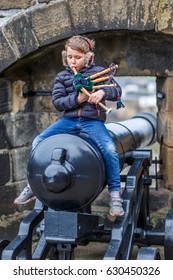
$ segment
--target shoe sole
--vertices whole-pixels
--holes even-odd
[[[120,214],[112,215],[110,212],[107,216],[107,217],[109,221],[113,222],[117,219],[116,218],[124,215],[124,212]]]
[[[20,205],[25,204],[32,201],[36,199],[35,195],[34,197],[30,198],[27,200],[23,202],[14,202],[16,201],[12,202],[16,205]]]

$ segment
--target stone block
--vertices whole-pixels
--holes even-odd
[[[35,111],[38,112],[45,110],[50,111],[55,111],[55,109],[52,103],[52,100],[50,96],[38,96],[40,97],[36,97],[35,102]]]
[[[0,120],[0,149],[2,149],[6,148],[6,139],[5,130],[4,121],[2,120]]]
[[[42,7],[36,7],[33,9],[28,11],[28,13],[27,13],[31,27],[35,33],[36,36],[39,42],[39,45],[42,46],[56,42],[61,39],[63,39],[71,35],[74,31],[73,25],[71,21],[71,16],[69,12],[68,5],[67,1],[59,1],[52,3]]]
[[[9,153],[5,151],[0,151],[0,186],[5,185],[10,179],[10,173],[11,169],[10,164],[10,160]]]
[[[12,112],[15,114],[21,112],[19,111],[24,111],[25,106],[27,102],[27,98],[24,98],[23,95],[25,82],[24,82],[20,80],[13,82],[12,93]]]
[[[173,5],[172,1],[168,0],[161,0],[163,1],[159,1],[158,11],[157,18],[157,22],[156,29],[157,31],[172,35],[173,33],[172,17],[172,13]]]
[[[166,146],[171,147],[173,148],[173,112],[165,112],[167,111],[160,110],[157,117],[157,135],[159,143],[161,143]]]
[[[160,111],[161,109],[168,112],[173,112],[173,77],[161,77],[157,78],[157,105]],[[163,94],[163,98],[160,98],[160,93]]]
[[[69,8],[70,8],[73,25],[73,29],[74,28],[76,33],[80,33],[82,34],[95,30],[95,31],[101,29],[100,12],[100,1],[98,0],[94,1],[90,0],[81,0],[79,4],[79,1],[77,0],[69,0]]]
[[[26,113],[24,114],[20,113],[18,114],[11,114],[4,117],[4,123],[6,128],[6,132],[8,143],[10,147],[19,147],[27,145],[30,145],[35,137],[38,135],[36,119],[34,115],[34,114]]]
[[[13,181],[17,181],[26,180],[27,176],[27,166],[30,153],[30,148],[26,147],[22,148],[14,149],[11,151],[12,163],[12,173]]]
[[[11,111],[11,96],[10,85],[7,81],[3,80],[0,80],[0,114],[6,113],[10,111]]]
[[[160,165],[160,169],[159,174],[162,174],[164,179],[163,180],[161,183],[163,186],[172,191],[173,191],[173,173],[172,169],[173,165],[173,148],[168,147],[164,145],[161,145],[160,150],[160,159],[162,160],[162,164]]]
[[[11,93],[9,89],[8,84],[4,81],[1,80],[0,83],[0,94],[1,92],[0,97],[0,114],[6,113],[11,111],[12,103],[11,97]]]
[[[99,9],[100,13],[101,26],[104,30],[109,29],[117,30],[121,29],[134,30],[155,30],[155,25],[158,6],[159,0],[152,1],[146,0],[148,1],[144,0],[138,1],[139,0],[129,1],[128,0],[122,1],[113,0],[109,1],[101,0],[95,12],[96,14]]]
[[[7,40],[9,41],[11,46],[13,46],[13,49],[17,56],[20,58],[38,49],[38,44],[37,39],[34,33],[31,28],[25,13],[20,13],[20,14],[14,17],[9,21],[7,23],[3,28],[3,31]]]
[[[17,56],[13,51],[6,38],[1,29],[0,31],[0,73],[9,66],[16,61],[17,57]]]
[[[45,129],[51,124],[53,123],[51,122],[55,122],[54,121],[53,119],[52,121],[51,114],[47,112],[40,112],[38,113],[37,114],[37,124],[38,134],[42,132]]]

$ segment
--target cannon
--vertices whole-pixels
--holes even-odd
[[[165,219],[165,230],[160,232],[154,231],[150,219],[150,187],[153,176],[149,174],[149,169],[153,162],[151,149],[145,149],[156,141],[156,117],[148,113],[141,113],[128,120],[114,123],[106,123],[107,128],[116,144],[120,162],[120,168],[121,180],[124,185],[122,192],[124,215],[111,222],[108,216],[103,217],[98,214],[92,213],[92,204],[103,191],[107,184],[104,163],[101,153],[98,148],[86,134],[77,135],[61,134],[49,137],[38,145],[31,154],[28,165],[28,180],[37,199],[33,210],[23,220],[20,224],[17,236],[11,241],[1,241],[0,245],[1,259],[26,259],[39,260],[51,257],[60,260],[70,260],[75,259],[75,250],[78,245],[86,246],[91,242],[107,242],[108,246],[103,258],[112,260],[119,259],[127,260],[132,258],[134,245],[138,247],[137,259],[161,259],[159,247],[164,246],[164,259],[173,259],[173,212],[169,211]],[[37,241],[33,249],[33,238],[36,234]]]

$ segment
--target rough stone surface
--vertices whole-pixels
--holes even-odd
[[[0,119],[0,149],[3,149],[7,148],[6,142],[5,131],[4,121]]]
[[[27,165],[29,157],[30,148],[17,148],[19,149],[14,149],[11,151],[12,163],[12,171],[13,181],[21,181],[26,179],[27,173]]]
[[[73,29],[76,34],[79,33],[86,34],[84,33],[90,32],[94,30],[97,31],[101,30],[101,20],[100,22],[101,17],[100,12],[100,8],[101,4],[99,0],[94,1],[90,0],[81,0],[79,5],[79,0],[70,0],[69,3],[69,8],[71,15],[73,27]]]
[[[158,92],[163,94],[163,98],[160,100],[158,100],[158,106],[159,110],[161,109],[166,112],[173,112],[173,77],[161,77],[157,78],[157,88]]]
[[[135,1],[127,1],[129,0],[121,1],[112,0],[106,1],[102,0],[100,6],[101,10],[102,28],[105,29],[111,29],[115,30],[119,29],[132,30],[152,30],[156,27],[155,26],[157,11],[159,0],[151,1],[147,0]]]
[[[162,160],[162,164],[161,164],[159,173],[164,175],[164,179],[165,180],[161,181],[161,185],[166,188],[173,191],[173,174],[172,170],[173,162],[173,148],[168,147],[164,145],[161,145],[160,150],[160,159]]]
[[[4,121],[6,128],[7,138],[8,142],[11,147],[18,147],[31,144],[33,135],[35,134],[36,137],[37,131],[37,126],[34,115],[27,113],[29,114],[12,114],[8,116],[7,117]]]
[[[36,4],[37,1],[35,0],[18,0],[12,1],[14,0],[1,0],[0,5],[0,9],[14,9],[18,8],[23,9],[27,8],[35,4]]]
[[[2,153],[0,149],[0,186],[5,185],[10,179],[11,171],[10,164],[10,160],[9,153],[6,151],[7,152],[3,151]]]
[[[68,8],[67,2],[65,1],[58,1],[56,3],[41,7],[42,8],[30,10],[28,13],[28,17],[30,22],[31,27],[35,33],[36,36],[39,42],[39,45],[42,46],[51,44],[57,41],[67,37],[73,32],[70,18],[70,14]]]
[[[16,56],[8,42],[3,33],[1,29],[0,31],[0,73],[6,68],[10,65],[17,60],[17,56]]]
[[[15,211],[13,203],[13,200],[15,196],[15,189],[13,185],[9,186],[10,185],[3,185],[5,186],[0,186],[0,195],[2,202],[1,200],[0,211],[2,216],[5,215],[13,214]]]
[[[31,53],[35,50],[37,50],[39,45],[37,41],[37,39],[31,28],[25,13],[21,14],[21,15],[13,17],[13,19],[8,22],[8,25],[6,25],[2,28],[6,38],[9,42],[15,54],[18,58],[25,56],[30,53]]]
[[[160,1],[159,2],[158,10],[157,23],[156,30],[160,32],[162,32],[168,34],[173,34],[173,25],[172,20],[173,14],[172,12],[173,4],[171,0],[162,0]]]
[[[166,112],[163,110],[162,109],[159,113],[157,121],[157,128],[158,126],[157,133],[159,142],[166,146],[167,146],[173,149],[173,112]]]

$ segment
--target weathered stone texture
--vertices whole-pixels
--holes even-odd
[[[38,48],[38,43],[36,38],[33,32],[30,27],[28,20],[25,14],[19,14],[21,15],[11,18],[13,19],[8,22],[8,24],[3,27],[2,28],[4,34],[6,39],[9,41],[9,45],[11,45],[16,57],[20,58],[21,57],[25,56]]]
[[[173,148],[173,112],[166,112],[162,110],[159,113],[157,120],[157,128],[158,126],[157,133],[159,143],[163,143],[162,144]]]
[[[1,215],[0,222],[0,226],[1,224],[2,215],[6,215],[14,213],[15,211],[14,207],[13,202],[15,195],[15,189],[13,185],[9,186],[10,185],[3,185],[5,186],[0,186],[0,195],[1,199],[0,210]]]
[[[37,134],[41,133],[44,129],[48,127],[52,122],[51,123],[52,118],[51,117],[51,113],[46,112],[42,111],[41,110],[38,114],[37,112]]]
[[[5,149],[7,147],[6,144],[5,128],[5,127],[3,119],[0,119],[0,149]]]
[[[34,115],[29,113],[25,114],[19,113],[21,114],[12,114],[4,118],[4,123],[6,127],[6,131],[7,137],[8,142],[11,147],[19,147],[32,144],[33,139],[35,135],[36,137],[37,133],[37,126],[36,119]]]
[[[19,111],[24,111],[25,106],[27,102],[27,98],[24,98],[23,95],[25,82],[20,80],[13,82],[12,93],[12,112],[15,114],[21,112]]]
[[[162,182],[161,182],[164,187],[173,191],[173,174],[172,170],[173,164],[173,148],[170,148],[164,145],[161,145],[160,154],[160,158],[162,161],[163,162],[160,169],[160,174],[163,174],[164,178]]]
[[[0,30],[0,73],[6,68],[10,65],[17,60],[17,56],[16,55],[12,49],[12,48],[9,44],[7,40],[2,32],[2,30]]]
[[[8,151],[1,151],[0,149],[0,186],[5,185],[10,179],[11,170],[10,169],[10,159]]]
[[[12,0],[1,0],[0,3],[0,9],[15,9],[19,8],[24,9],[36,4],[37,1],[35,0],[14,0],[16,1]]]
[[[167,34],[173,34],[173,19],[172,21],[173,15],[173,4],[172,0],[162,0],[160,1],[159,2],[158,12],[157,19],[157,23],[156,30]]]
[[[162,186],[166,186],[166,188],[173,190],[173,174],[171,170],[171,169],[173,165],[173,78],[171,77],[165,77],[167,78],[161,77],[163,78],[157,78],[157,89],[158,93],[164,94],[162,99],[157,98],[158,111],[157,118],[157,134],[158,140],[161,145],[160,152],[160,158],[162,159],[163,163],[160,167],[160,173],[163,174],[164,179],[161,183]]]
[[[28,16],[30,23],[31,26],[35,33],[40,45],[41,46],[53,43],[70,35],[73,31],[71,24],[71,21],[68,6],[66,1],[59,2],[59,1],[56,3],[52,4],[42,7],[38,9],[36,8],[28,12]]]
[[[160,78],[160,76],[157,80],[157,89],[159,93],[163,93],[163,99],[159,102],[158,106],[160,107],[158,108],[168,112],[173,112],[173,77],[169,77],[163,78],[165,77]]]
[[[20,148],[11,150],[12,164],[12,177],[14,182],[19,181],[26,180],[27,174],[27,165],[29,157],[30,148],[23,147],[25,148]]]
[[[5,112],[10,112],[11,110],[11,104],[12,106],[11,102],[12,101],[11,99],[11,95],[10,86],[8,82],[4,80],[0,80],[0,114],[7,113]]]
[[[137,1],[131,0],[127,0],[123,1],[119,0],[110,0],[106,1],[102,0],[100,2],[101,12],[101,16],[100,14],[103,29],[109,29],[111,28],[115,30],[115,29],[138,30],[152,30],[155,28],[155,24],[159,0],[152,1],[148,0],[135,0]]]
[[[90,31],[95,30],[97,31],[101,29],[100,14],[100,1],[98,0],[94,1],[90,0],[81,0],[79,4],[79,0],[69,0],[69,5],[73,26],[73,30],[75,30],[75,33],[81,33],[83,34]]]

